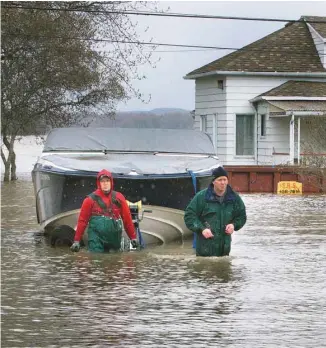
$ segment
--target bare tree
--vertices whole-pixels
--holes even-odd
[[[322,192],[326,192],[326,118],[319,116],[315,116],[309,118],[305,123],[308,128],[308,137],[302,140],[301,148],[304,154],[299,164],[294,170],[302,177],[308,177],[310,176],[315,178],[315,184]]]
[[[132,80],[145,78],[137,74],[137,69],[141,64],[152,63],[151,55],[155,46],[145,47],[139,42],[136,25],[125,11],[130,10],[141,9],[145,6],[156,7],[155,3],[131,2],[91,2],[83,1],[61,2],[33,2],[14,1],[1,3],[1,29],[2,33],[1,52],[1,102],[2,118],[1,131],[4,145],[8,151],[7,157],[1,146],[1,155],[5,168],[4,181],[16,180],[16,163],[14,143],[19,135],[30,134],[37,135],[43,132],[46,127],[59,127],[74,124],[83,124],[84,113],[86,109],[107,115],[113,114],[117,102],[133,95],[142,98],[141,94],[132,87]]]

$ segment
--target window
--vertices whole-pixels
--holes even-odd
[[[222,80],[218,80],[218,88],[223,90],[224,86],[224,81]]]
[[[266,115],[261,115],[261,124],[260,135],[262,136],[266,136]]]
[[[200,118],[200,131],[205,132],[207,132],[207,115],[201,115]]]
[[[236,115],[236,156],[254,156],[254,115]]]

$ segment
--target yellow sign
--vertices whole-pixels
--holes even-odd
[[[286,194],[297,195],[302,194],[302,183],[297,182],[293,181],[280,181],[279,183],[278,181],[277,193],[280,194]]]

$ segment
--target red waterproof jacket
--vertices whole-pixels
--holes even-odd
[[[99,172],[97,176],[97,190],[93,192],[101,198],[104,203],[109,207],[112,206],[112,211],[113,217],[117,219],[121,216],[126,232],[130,239],[136,239],[136,233],[134,225],[132,219],[129,207],[124,196],[120,192],[116,192],[116,197],[114,198],[120,202],[120,207],[113,203],[111,203],[112,197],[113,185],[113,181],[112,174],[108,171],[104,169]],[[83,202],[79,216],[75,236],[74,241],[80,241],[87,226],[90,220],[93,215],[103,215],[103,209],[90,197],[86,197]],[[103,174],[109,177],[111,181],[111,189],[109,194],[104,194],[100,187],[100,183],[99,179]]]

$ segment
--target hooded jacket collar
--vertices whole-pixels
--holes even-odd
[[[219,199],[214,190],[214,187],[212,183],[211,183],[207,189],[206,192],[205,196],[205,200],[208,202],[218,202],[219,204]],[[231,202],[236,200],[236,196],[234,192],[231,187],[232,186],[227,185],[227,186],[223,202]]]

